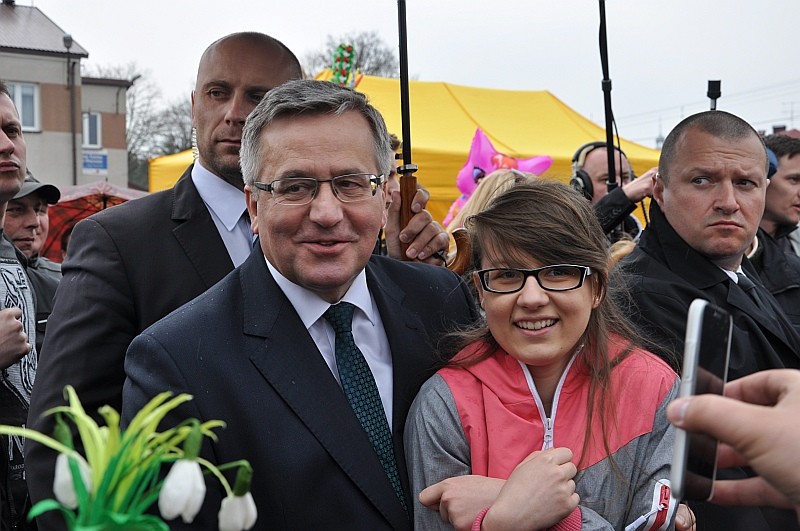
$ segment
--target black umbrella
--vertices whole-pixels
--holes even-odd
[[[407,42],[406,19],[406,5],[405,0],[398,0],[399,51],[400,85],[402,132],[402,154],[403,164],[397,169],[400,176],[400,188],[402,204],[400,226],[404,228],[409,222],[413,215],[411,211],[411,205],[417,189],[417,180],[414,174],[419,168],[411,162],[411,146],[408,69]],[[409,244],[401,244],[402,251],[404,258]]]

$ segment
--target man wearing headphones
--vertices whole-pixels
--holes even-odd
[[[641,201],[646,197],[652,197],[653,183],[652,177],[656,174],[658,168],[653,168],[637,180],[625,155],[620,149],[615,148],[616,154],[615,167],[618,186],[609,193],[607,187],[608,174],[607,147],[606,142],[591,142],[579,147],[572,158],[573,174],[570,181],[571,186],[583,194],[591,202],[604,231],[612,241],[620,240],[623,232],[637,240],[642,228],[637,218],[630,214],[636,209],[636,203]]]

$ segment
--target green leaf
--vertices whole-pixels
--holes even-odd
[[[73,528],[75,524],[76,518],[75,514],[70,510],[64,507],[54,499],[45,499],[35,504],[28,513],[28,520],[31,521],[35,518],[47,512],[54,510],[60,510],[65,519],[68,528]]]
[[[147,514],[134,516],[118,513],[110,513],[109,518],[115,527],[106,527],[107,530],[118,529],[128,531],[169,531],[168,525],[160,518],[154,515]]]

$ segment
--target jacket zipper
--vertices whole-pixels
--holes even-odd
[[[518,362],[523,370],[526,380],[537,407],[544,429],[543,445],[541,449],[545,450],[553,447],[554,427],[560,394],[562,388],[568,373],[583,345],[580,345],[575,351],[560,378],[555,391],[550,417],[548,417],[545,412],[542,401],[536,387],[529,369],[525,363],[519,360]]]

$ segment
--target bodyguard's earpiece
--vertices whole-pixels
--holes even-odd
[[[589,153],[595,149],[607,147],[607,142],[596,141],[582,145],[575,153],[572,158],[572,175],[570,179],[570,186],[582,194],[587,200],[592,201],[594,194],[593,184],[591,177],[582,169],[585,163],[585,160]],[[631,180],[636,178],[631,168]],[[625,155],[622,150],[615,147],[624,157]]]

